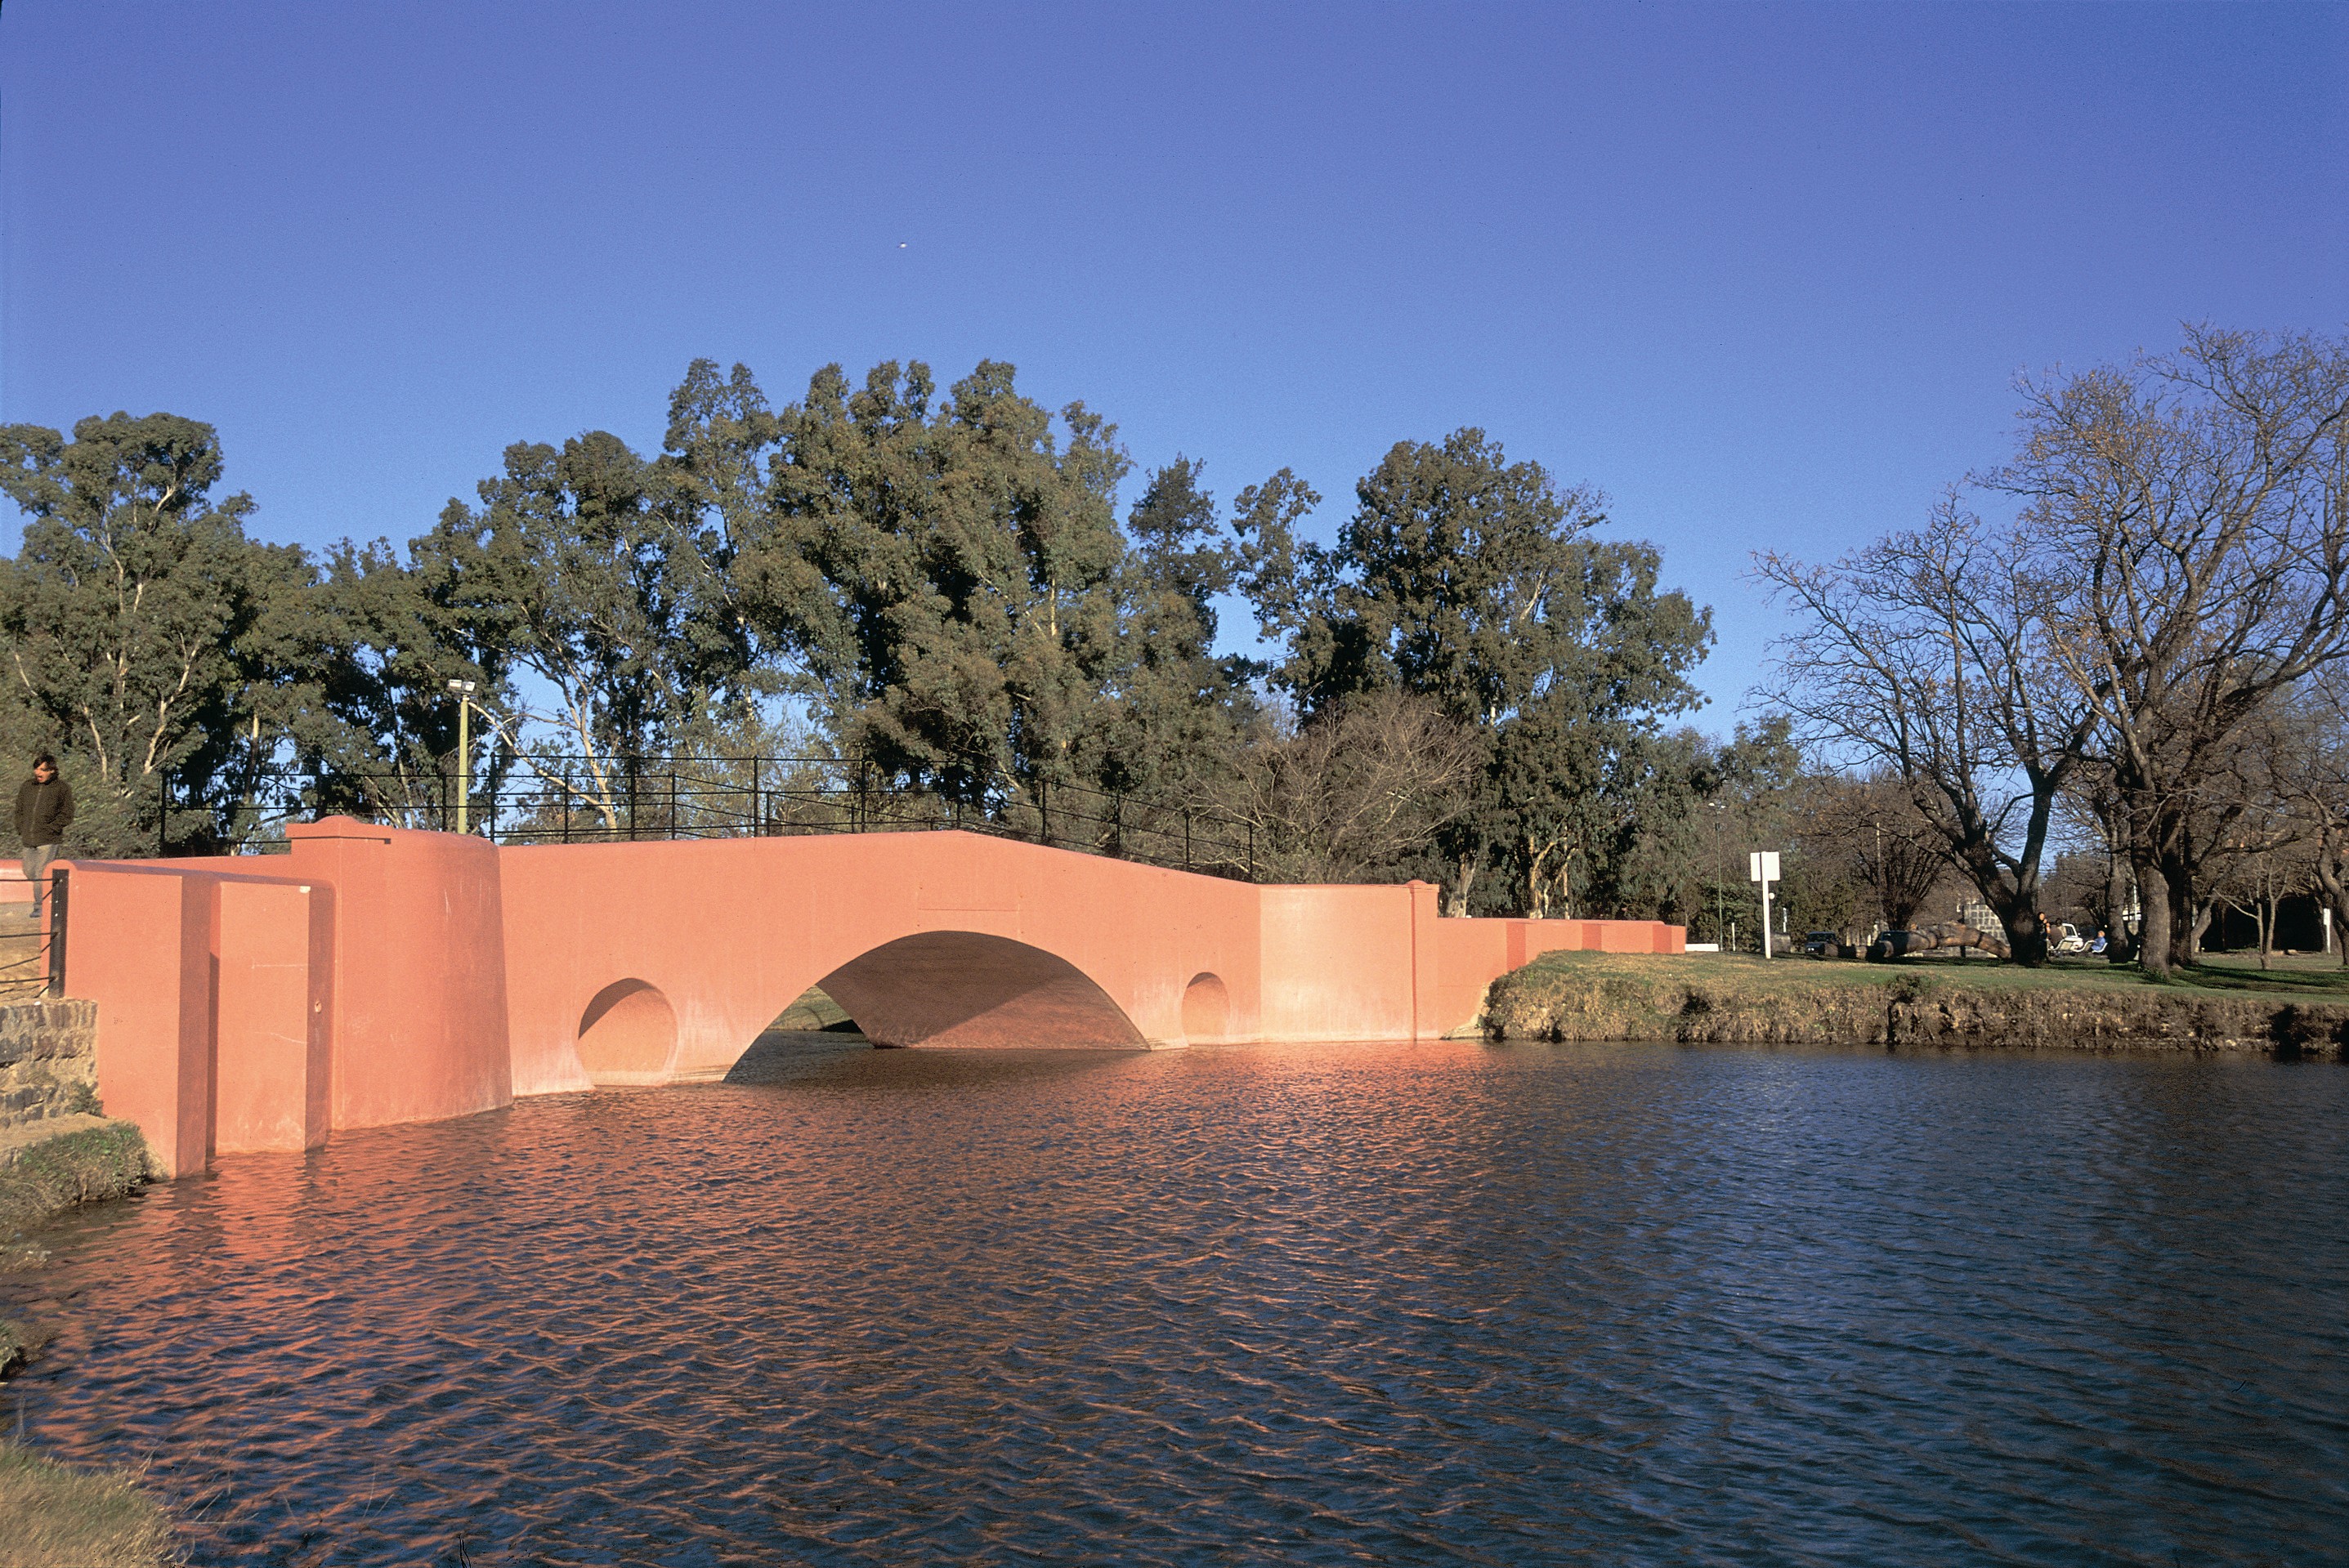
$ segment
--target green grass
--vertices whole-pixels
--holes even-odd
[[[2224,990],[2316,1001],[2335,1000],[2349,1004],[2349,971],[2343,968],[2337,957],[2320,954],[2274,955],[2271,969],[2261,970],[2256,954],[2208,954],[2201,963],[2178,973],[2166,984],[2213,990]],[[2159,984],[2136,971],[2141,984]]]
[[[47,1140],[25,1149],[11,1165],[0,1169],[0,1242],[10,1241],[27,1227],[78,1204],[128,1195],[150,1178],[150,1155],[139,1130],[129,1122],[118,1122]]]
[[[176,1562],[168,1519],[159,1506],[138,1491],[132,1476],[123,1471],[78,1470],[63,1466],[16,1443],[0,1440],[0,1568],[140,1568]]]
[[[2268,971],[2229,962],[2200,965],[2163,980],[2099,960],[2068,959],[2034,970],[1979,959],[1915,959],[1894,964],[1708,954],[1660,957],[1560,952],[1548,954],[1494,983],[1485,1009],[1486,1032],[1503,1037],[1566,1039],[1641,1038],[1721,1042],[1915,1045],[2021,1045],[2099,1048],[2155,1045],[2332,1054],[2349,1037],[2349,979],[2333,967],[2297,962]]]

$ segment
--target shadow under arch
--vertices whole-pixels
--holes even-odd
[[[631,977],[606,986],[590,1000],[580,1019],[576,1044],[581,1068],[595,1085],[655,1083],[667,1080],[678,1040],[677,1014],[664,993],[647,982]]]
[[[947,931],[917,934],[882,944],[819,979],[815,985],[850,1016],[870,1041],[884,1047],[1148,1048],[1149,1043],[1113,1000],[1080,969],[1050,953],[1008,938],[969,932]]]
[[[1204,972],[1195,975],[1187,985],[1182,1002],[1182,1021],[1186,1040],[1192,1043],[1221,1043],[1229,1033],[1230,1006],[1228,989],[1219,975]]]

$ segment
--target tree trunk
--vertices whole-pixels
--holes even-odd
[[[2170,893],[2168,879],[2159,867],[2149,860],[2135,868],[2140,905],[2140,926],[2138,944],[2141,967],[2148,974],[2167,976],[2173,967]]]
[[[2328,826],[2320,840],[2313,866],[2331,920],[2326,927],[2328,949],[2337,952],[2342,967],[2349,968],[2349,926],[2344,926],[2344,910],[2349,910],[2349,885],[2345,885],[2341,872],[2341,862],[2335,859],[2335,830]]]
[[[1469,912],[1468,897],[1478,870],[1478,857],[1472,852],[1460,854],[1456,859],[1454,875],[1447,898],[1446,915],[1456,918],[1466,917]]]
[[[2187,935],[2178,961],[2182,966],[2199,962],[2202,954],[2202,941],[2213,914],[2214,903],[2209,900],[2193,906],[2190,918],[2186,923]]]
[[[2125,928],[2122,914],[2127,906],[2129,884],[2125,874],[2125,861],[2117,855],[2109,856],[2106,894],[2106,957],[2113,964],[2127,963],[2134,957],[2136,949]]]
[[[2048,942],[2040,923],[2039,912],[2027,904],[2017,903],[2003,912],[2001,916],[2011,961],[2024,967],[2043,967],[2048,960]]]

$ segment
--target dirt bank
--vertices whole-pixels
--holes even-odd
[[[1482,1021],[1488,1037],[1561,1040],[1661,1039],[1693,1043],[1861,1045],[1928,1047],[2018,1047],[2099,1050],[2138,1048],[2260,1051],[2282,1056],[2341,1057],[2349,1031],[2349,1001],[2260,987],[2258,979],[2190,977],[2182,983],[2154,983],[2130,971],[2089,965],[2031,971],[1982,962],[1886,965],[1713,955],[1661,957],[1565,953],[1549,954],[1494,982]]]
[[[73,1206],[127,1195],[149,1180],[150,1161],[146,1144],[135,1124],[81,1114],[9,1130],[0,1140],[0,1240],[16,1241],[23,1231]]]

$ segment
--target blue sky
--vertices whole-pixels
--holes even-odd
[[[668,391],[695,356],[750,364],[780,404],[820,365],[921,357],[951,380],[984,356],[1014,361],[1030,395],[1107,413],[1142,469],[1187,453],[1221,499],[1286,464],[1322,490],[1325,536],[1387,446],[1472,425],[1611,499],[1616,529],[1662,547],[1667,577],[1717,612],[1703,725],[1725,728],[1779,620],[1741,575],[1755,547],[1826,557],[1920,518],[1944,486],[2005,452],[2017,373],[2168,347],[2181,320],[2342,332],[2349,314],[2349,5],[152,5],[10,0],[0,15],[0,419],[66,426],[88,412],[170,410],[213,422],[269,539],[409,538],[496,467],[505,444],[602,428],[656,449]]]

